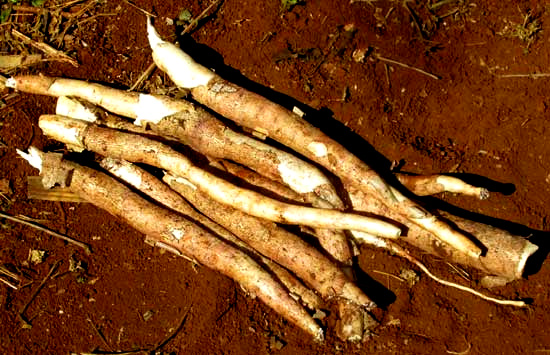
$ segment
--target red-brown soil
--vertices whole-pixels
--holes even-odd
[[[435,24],[422,6],[398,1],[361,2],[308,0],[284,12],[277,1],[228,0],[189,37],[179,41],[193,56],[223,75],[290,107],[295,105],[307,112],[306,118],[381,170],[388,170],[392,161],[398,161],[400,170],[419,174],[455,172],[494,191],[488,201],[448,194],[439,196],[444,203],[476,213],[468,216],[524,234],[541,246],[524,279],[489,291],[501,297],[531,299],[530,307],[522,309],[499,306],[436,283],[424,275],[412,286],[387,275],[415,267],[382,251],[363,246],[357,264],[366,275],[365,291],[386,309],[378,315],[383,326],[368,342],[359,345],[340,342],[333,331],[334,313],[324,321],[328,328],[326,341],[319,345],[257,300],[249,299],[234,282],[204,267],[194,267],[187,261],[145,244],[141,235],[106,213],[88,204],[46,202],[26,199],[26,177],[38,173],[14,153],[31,145],[52,149],[60,146],[42,136],[37,124],[39,114],[54,112],[55,99],[21,94],[9,100],[0,112],[0,179],[9,179],[11,204],[0,200],[6,213],[44,219],[43,224],[93,246],[92,254],[38,231],[5,220],[0,225],[0,263],[24,269],[35,283],[16,291],[0,283],[0,352],[8,354],[65,354],[99,350],[109,352],[150,351],[161,345],[162,353],[189,354],[332,354],[336,353],[425,354],[525,354],[550,352],[549,262],[544,262],[548,249],[550,182],[550,155],[547,122],[550,78],[503,77],[499,75],[550,72],[550,10],[534,1],[485,2],[455,1],[437,13],[456,12]],[[74,29],[79,67],[56,63],[46,63],[31,72],[85,79],[127,88],[151,62],[143,14],[125,2],[107,1],[94,11],[116,15],[98,17]],[[164,20],[176,18],[183,8],[195,15],[208,6],[209,1],[142,1],[134,4],[158,15],[156,24],[166,38],[177,31]],[[468,269],[470,280],[462,279],[446,261],[416,253],[436,274],[477,288],[478,272]],[[529,46],[519,38],[503,34],[506,26],[522,25],[527,12],[543,26]],[[33,329],[22,329],[17,314],[50,269],[57,261],[63,261],[25,311]],[[389,58],[438,75],[439,81],[413,70],[383,62],[375,56]],[[24,266],[30,249],[47,250],[45,262]],[[70,258],[85,264],[86,275],[68,271]],[[360,50],[368,50],[363,61],[356,61]],[[158,70],[155,74],[171,85]],[[423,40],[417,25],[423,26]]]

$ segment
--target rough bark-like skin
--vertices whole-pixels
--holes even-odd
[[[243,126],[266,133],[271,138],[293,149],[311,160],[320,164],[351,185],[365,192],[381,198],[384,203],[404,216],[434,233],[441,239],[453,243],[455,247],[464,252],[473,255],[477,255],[481,252],[480,248],[465,236],[444,223],[433,223],[433,216],[412,201],[390,189],[380,176],[365,163],[349,152],[341,145],[295,114],[281,106],[272,102],[261,96],[236,85],[217,76],[206,85],[196,87],[191,90],[193,97],[199,102],[211,108],[223,116],[232,120]]]
[[[180,193],[194,206],[203,213],[237,235],[255,249],[285,267],[295,272],[297,276],[321,294],[324,298],[342,297],[370,309],[376,305],[352,282],[348,279],[338,267],[307,243],[296,236],[278,227],[274,223],[248,215],[232,207],[218,203],[201,192],[185,184],[178,183],[175,178],[168,175],[164,179],[173,188]]]
[[[458,228],[470,234],[482,243],[487,249],[486,254],[477,258],[472,257],[459,252],[438,240],[430,233],[412,223],[374,198],[353,187],[347,186],[353,206],[356,211],[363,211],[386,216],[404,224],[409,228],[406,236],[401,239],[429,253],[440,257],[447,261],[472,266],[491,275],[501,276],[511,280],[521,278],[523,273],[526,260],[537,250],[536,246],[525,239],[498,228],[484,224],[468,220],[443,212],[439,212],[443,217],[456,224]]]
[[[15,81],[15,89],[29,93],[58,97],[63,96],[75,96],[86,100],[94,104],[101,106],[109,111],[118,113],[123,112],[133,112],[135,106],[139,100],[139,93],[127,92],[123,95],[120,94],[120,90],[97,84],[74,79],[57,78],[44,76],[31,76],[18,76],[12,79]]]
[[[306,202],[317,208],[335,208],[331,206],[324,200],[320,200],[316,194],[298,194],[287,187],[277,182],[263,176],[258,173],[227,161],[220,161],[224,169],[234,175],[253,185],[285,198],[291,201]],[[315,233],[322,247],[333,257],[338,261],[351,266],[353,255],[349,240],[343,231],[337,231],[329,229],[322,229],[316,228]]]
[[[72,170],[69,186],[74,192],[95,205],[121,218],[134,228],[150,237],[174,247],[183,254],[231,278],[243,286],[247,291],[256,296],[271,307],[277,312],[319,340],[322,338],[322,330],[300,305],[265,271],[249,257],[244,253],[215,237],[186,218],[145,200],[122,184],[104,174],[89,168],[83,167],[68,163],[66,167]],[[42,172],[42,176],[47,176],[49,172],[46,167]]]
[[[223,227],[197,211],[179,194],[151,174],[132,163],[127,162],[110,158],[106,158],[101,161],[101,166],[111,173],[152,198],[163,205],[190,218],[218,236],[246,252],[257,260],[272,272],[291,293],[299,298],[309,309],[318,309],[323,301],[311,290],[301,283],[298,279],[285,269],[271,260],[260,255],[247,244],[242,241],[232,233]]]
[[[178,100],[163,96],[153,95],[144,95],[157,101],[170,112],[177,112],[172,117],[168,116],[156,123],[150,123],[154,131],[161,135],[182,141],[200,153],[214,157],[229,159],[250,167],[254,170],[259,171],[276,180],[284,180],[279,168],[282,159],[295,162],[292,166],[298,171],[309,171],[316,176],[322,176],[321,172],[310,164],[303,161],[289,154],[230,129],[207,111],[184,100]],[[102,107],[111,112],[135,119],[140,115],[140,94],[111,88],[103,85],[72,79],[56,78],[40,76],[18,76],[14,78],[16,89],[30,93],[54,96],[75,96]],[[332,184],[327,179],[311,190],[320,197],[326,200],[336,208],[340,208],[341,202]],[[129,131],[143,133],[145,129],[134,128],[122,121],[117,122],[111,118],[102,123],[110,127],[119,128]],[[303,181],[311,180],[313,182],[319,179],[304,179]],[[140,120],[147,121],[147,117],[141,117]]]
[[[240,188],[193,165],[189,159],[164,144],[144,137],[107,128],[99,127],[93,124],[56,115],[42,115],[39,120],[39,125],[46,135],[66,143],[93,151],[102,155],[146,164],[170,171],[189,180],[193,184],[199,187],[215,200],[235,207],[250,214],[278,222],[290,224],[299,224],[313,227],[358,230],[392,238],[398,237],[401,230],[392,224],[375,219],[355,214],[344,213],[336,210],[318,209],[285,203],[268,198],[256,192]]]

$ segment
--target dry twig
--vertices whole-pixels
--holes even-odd
[[[15,222],[31,227],[46,233],[50,235],[63,240],[67,242],[75,245],[85,250],[86,254],[91,254],[91,248],[86,244],[69,237],[56,232],[49,229],[38,224],[23,220],[23,219],[16,217],[0,212],[0,217]]]
[[[62,52],[52,47],[45,43],[35,41],[15,29],[12,29],[12,35],[20,40],[25,43],[30,45],[43,52],[54,60],[57,60],[69,63],[78,68],[78,62],[69,56]]]
[[[33,292],[25,304],[21,307],[19,311],[18,316],[22,324],[22,327],[25,328],[30,329],[32,326],[26,319],[24,315],[28,307],[38,294],[45,284],[62,261],[58,260],[50,269],[48,273],[45,277]]]

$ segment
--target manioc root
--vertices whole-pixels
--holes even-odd
[[[307,284],[321,294],[325,299],[338,298],[343,298],[370,309],[376,306],[338,267],[314,248],[296,236],[268,221],[248,215],[230,206],[218,203],[199,190],[194,188],[186,180],[171,174],[166,174],[163,180],[179,193],[197,209],[207,216],[232,232],[260,253],[270,258],[293,272]]]
[[[315,167],[290,154],[230,129],[207,111],[186,101],[173,99],[165,96],[141,94],[119,90],[98,84],[85,82],[80,80],[39,76],[18,76],[7,80],[7,85],[20,91],[57,97],[74,96],[119,115],[135,119],[135,124],[139,126],[148,123],[157,134],[179,140],[201,153],[212,157],[229,159],[247,166],[257,171],[261,170],[271,178],[282,181],[296,191],[304,194],[313,193],[326,200],[335,208],[343,208],[342,203],[330,181]],[[63,100],[58,102],[58,114],[92,121],[85,117],[94,115],[87,112],[81,116],[83,109],[73,107],[74,101]],[[124,127],[125,130],[134,131],[128,127]],[[80,116],[74,116],[76,112]]]
[[[197,211],[180,195],[150,173],[127,161],[115,159],[107,157],[100,162],[101,167],[123,181],[149,196],[156,201],[176,212],[183,214],[225,240],[245,251],[259,261],[276,276],[295,298],[300,299],[302,303],[311,309],[317,309],[322,305],[322,300],[311,290],[304,285],[288,271],[279,265],[267,258],[260,255],[231,232]]]
[[[309,194],[305,195],[297,193],[286,186],[270,179],[246,168],[225,160],[219,160],[218,164],[220,168],[240,178],[248,183],[291,201],[302,202],[308,202],[313,206],[319,208],[335,208],[324,200],[320,199],[316,194]],[[316,228],[314,232],[322,248],[338,261],[346,265],[351,265],[353,254],[351,245],[344,231]]]
[[[455,177],[444,175],[411,175],[400,173],[396,174],[396,176],[401,183],[413,193],[419,196],[424,196],[437,194],[447,192],[456,193],[476,197],[482,200],[489,198],[489,192],[487,189],[470,185]]]
[[[31,148],[29,154],[23,156],[28,157],[31,164],[40,169],[41,175],[47,182],[57,181],[67,185],[83,198],[114,215],[121,218],[132,227],[145,234],[180,251],[184,255],[233,279],[251,294],[255,295],[281,315],[298,326],[319,341],[323,339],[323,331],[300,305],[272,277],[247,255],[212,235],[186,218],[145,200],[125,186],[103,173],[63,160],[60,154],[44,153]]]
[[[354,210],[360,212],[362,211],[384,216],[402,223],[408,228],[406,236],[401,239],[431,254],[442,258],[447,261],[474,267],[490,275],[502,276],[511,280],[522,278],[527,259],[539,248],[525,239],[498,228],[458,217],[442,211],[438,211],[441,216],[456,224],[458,228],[470,234],[486,247],[486,253],[479,257],[474,257],[461,253],[441,242],[432,234],[412,223],[374,198],[352,186],[348,185],[346,188],[349,194]]]
[[[396,238],[400,235],[400,229],[389,223],[358,215],[339,212],[335,210],[319,209],[288,204],[268,198],[256,192],[240,188],[203,170],[192,164],[189,159],[162,143],[140,136],[97,126],[87,122],[54,115],[42,115],[39,120],[39,125],[45,134],[72,147],[90,150],[103,155],[135,162],[141,162],[173,172],[178,175],[187,178],[192,184],[206,192],[213,198],[220,202],[233,206],[252,215],[287,224],[299,224],[314,227],[340,229],[349,229],[367,232],[383,237]]]

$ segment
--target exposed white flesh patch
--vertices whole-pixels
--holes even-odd
[[[314,192],[316,188],[322,185],[330,185],[330,181],[316,168],[292,155],[274,148],[262,142],[234,132],[230,130],[225,130],[224,135],[236,144],[245,144],[253,147],[258,150],[265,151],[275,155],[279,163],[277,167],[280,176],[287,185],[293,190],[299,193],[305,193]]]
[[[171,174],[172,173],[166,173],[163,180],[169,184],[173,182],[179,183],[187,186],[195,190],[198,188],[188,180],[180,176],[176,176]]]
[[[330,185],[330,183],[326,177],[318,170],[308,164],[304,164],[296,158],[283,154],[278,154],[277,157],[279,161],[278,170],[283,181],[293,190],[299,193],[305,193],[314,192],[316,188],[322,185]]]
[[[97,122],[97,117],[90,109],[74,98],[70,98],[66,96],[62,96],[58,98],[56,108],[56,114],[82,120],[89,122]]]
[[[42,170],[42,158],[41,156],[42,152],[32,145],[28,150],[28,153],[24,153],[26,152],[16,149],[16,152],[32,166],[37,169],[41,172]]]
[[[317,157],[324,157],[328,154],[328,150],[324,143],[318,142],[312,142],[308,145],[307,149]]]
[[[208,83],[215,75],[212,71],[197,63],[187,54],[173,44],[162,40],[157,32],[151,23],[150,19],[148,19],[147,26],[148,37],[151,48],[154,62],[160,69],[167,73],[174,83],[180,87],[189,89],[208,84]]]
[[[102,160],[100,165],[105,169],[122,180],[135,187],[140,190],[142,180],[141,178],[141,174],[137,173],[132,164],[124,160],[120,160],[107,157]]]
[[[177,240],[179,241],[185,234],[185,232],[179,229],[172,229],[171,232],[172,236]]]
[[[362,244],[363,243],[371,245],[380,248],[386,248],[387,246],[387,242],[382,238],[380,238],[371,234],[359,231],[350,231],[352,235],[356,240],[357,242]]]
[[[174,108],[167,105],[163,101],[159,99],[154,96],[146,94],[140,94],[138,104],[135,110],[136,118],[134,122],[135,125],[142,126],[144,122],[148,122],[156,124],[165,117],[169,116],[177,112]]]
[[[89,123],[84,121],[56,115],[42,115],[39,119],[39,126],[46,136],[71,146],[81,148],[82,150],[86,148],[81,141],[81,133],[88,127]]]
[[[11,77],[6,80],[5,85],[8,88],[12,88],[16,89],[16,85],[17,83],[15,79]]]

